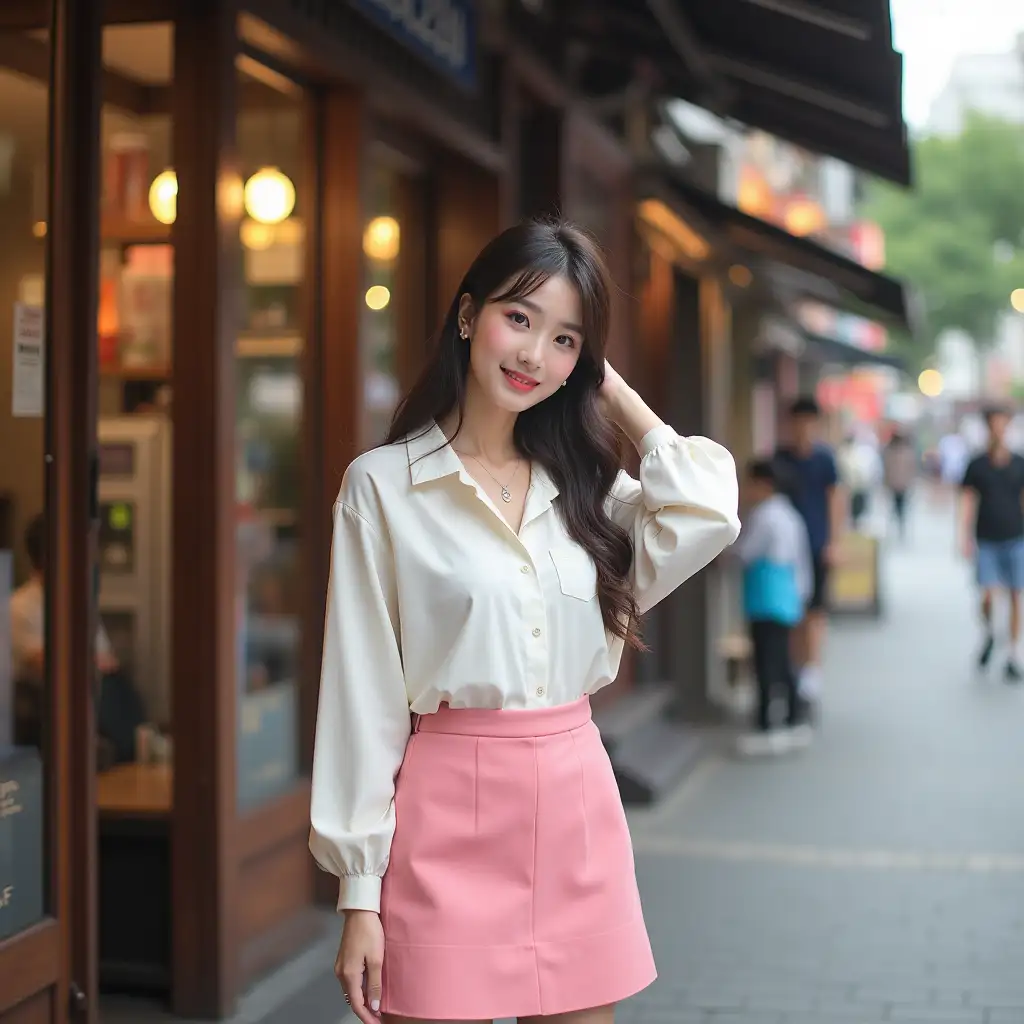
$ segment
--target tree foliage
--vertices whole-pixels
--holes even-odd
[[[970,114],[959,137],[926,136],[913,142],[914,188],[908,191],[882,182],[870,183],[862,214],[882,226],[886,240],[887,271],[913,286],[924,301],[924,335],[920,340],[930,351],[938,334],[949,327],[965,330],[981,345],[991,342],[997,314],[1009,308],[1009,293],[1015,288],[1024,287],[1024,127],[979,114]]]

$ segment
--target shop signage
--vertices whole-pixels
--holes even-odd
[[[353,6],[368,17],[398,41],[462,85],[472,88],[476,83],[476,30],[474,0],[351,0]]]
[[[35,750],[9,748],[0,752],[0,940],[10,937],[37,922],[43,915],[43,807],[42,762]]]
[[[876,537],[850,531],[843,536],[840,546],[838,563],[833,570],[831,578],[829,607],[832,612],[876,616],[881,615],[881,599],[879,571],[879,543]]]

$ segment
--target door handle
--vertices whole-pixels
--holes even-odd
[[[88,998],[86,994],[76,982],[72,981],[69,990],[69,1010],[71,1015],[80,1017],[86,1015],[88,1011]]]

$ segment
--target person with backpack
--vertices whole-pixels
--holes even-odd
[[[753,731],[739,739],[738,751],[749,756],[780,753],[809,744],[812,730],[804,719],[798,693],[797,679],[790,652],[792,630],[803,618],[805,605],[813,590],[812,560],[805,523],[784,491],[784,471],[770,460],[755,460],[747,470],[747,491],[753,505],[734,550],[744,567],[744,609],[751,636],[758,697]],[[785,696],[785,727],[776,730],[771,717],[774,697],[779,690]]]

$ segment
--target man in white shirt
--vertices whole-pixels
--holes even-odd
[[[15,681],[42,683],[45,660],[45,598],[43,585],[45,561],[45,519],[41,513],[31,521],[25,532],[24,543],[32,569],[31,577],[12,594],[9,604],[11,635],[12,665]],[[101,674],[118,671],[119,665],[106,632],[100,623],[97,629],[95,644],[96,667]]]

